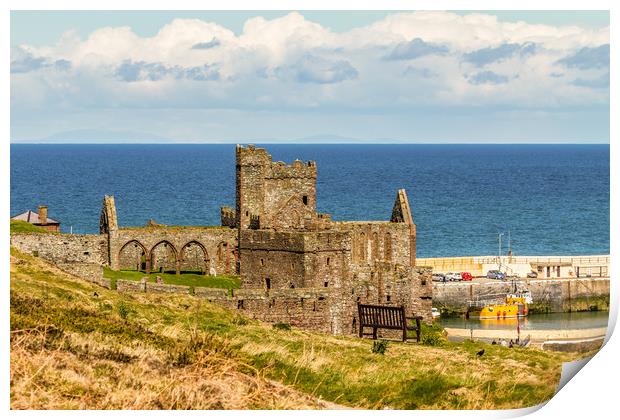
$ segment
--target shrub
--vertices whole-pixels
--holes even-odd
[[[421,344],[431,346],[436,346],[444,344],[446,341],[446,334],[442,326],[438,323],[433,323],[432,325],[428,325],[422,322],[421,327]]]
[[[231,322],[232,322],[232,324],[240,326],[247,325],[248,323],[248,319],[244,317],[240,316],[235,316]],[[289,328],[290,330],[290,327]]]
[[[99,302],[98,307],[98,311],[101,312],[105,312],[109,311],[113,309],[113,307],[110,303],[104,302]]]
[[[387,351],[388,343],[387,341],[383,340],[379,341],[374,341],[372,347],[372,353],[377,353],[383,355]]]
[[[174,367],[181,367],[196,363],[206,365],[212,363],[215,358],[231,358],[235,353],[228,341],[213,334],[202,334],[195,331],[190,333],[190,340],[185,343],[179,343],[173,348],[168,351],[168,360]]]
[[[285,330],[290,330],[291,328],[291,326],[287,323],[280,322],[273,324],[273,326],[274,329]]]
[[[120,317],[124,320],[126,320],[131,312],[131,309],[128,304],[124,301],[120,301],[117,307],[117,311]]]

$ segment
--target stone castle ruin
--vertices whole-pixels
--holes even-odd
[[[36,235],[16,234],[11,236],[11,244],[20,250],[46,258],[68,271],[90,280],[106,285],[101,266],[107,266],[114,270],[139,270],[147,273],[193,271],[211,275],[239,274],[242,287],[229,293],[222,289],[197,288],[118,281],[118,290],[132,291],[190,292],[267,322],[283,322],[303,328],[338,334],[357,333],[357,302],[404,306],[408,315],[419,315],[431,322],[432,285],[430,268],[416,267],[416,228],[405,190],[398,190],[390,221],[332,221],[330,216],[316,211],[316,163],[296,161],[291,165],[275,162],[264,148],[236,146],[236,206],[221,208],[221,226],[169,227],[150,222],[144,227],[119,227],[114,197],[104,197],[99,235],[40,234]]]

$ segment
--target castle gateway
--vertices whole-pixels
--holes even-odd
[[[242,288],[233,291],[232,296],[224,293],[200,293],[211,301],[244,312],[249,316],[268,322],[285,322],[298,327],[338,334],[351,334],[357,331],[357,303],[404,305],[408,315],[421,315],[427,322],[431,321],[432,291],[431,272],[429,268],[416,267],[416,228],[405,190],[397,191],[390,221],[332,221],[330,216],[317,212],[316,191],[317,168],[315,162],[297,160],[290,165],[274,161],[264,148],[236,146],[236,206],[221,208],[221,226],[175,227],[161,226],[153,223],[145,227],[125,228],[118,226],[114,198],[106,196],[103,202],[99,235],[54,235],[63,238],[63,246],[54,247],[55,238],[32,242],[14,234],[11,240],[12,245],[29,252],[37,248],[37,254],[53,261],[75,273],[92,273],[84,266],[105,265],[115,269],[136,269],[148,272],[198,270],[206,274],[239,274]]]

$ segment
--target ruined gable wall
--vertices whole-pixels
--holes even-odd
[[[260,223],[262,228],[271,228],[277,230],[304,229],[308,228],[311,224],[313,218],[316,213],[303,203],[303,195],[292,195],[285,199],[283,206],[274,206],[274,211],[263,216]]]
[[[343,290],[343,299],[372,304],[384,304],[405,305],[408,315],[421,315],[427,320],[431,320],[431,304],[432,289],[431,274],[428,269],[411,266],[411,241],[410,228],[406,223],[384,222],[338,222],[333,225],[350,236],[350,244],[347,256],[349,263],[347,280],[349,284],[344,284],[350,291]],[[348,318],[355,318],[356,306],[351,306],[346,309]]]
[[[100,233],[102,234],[117,230],[118,228],[118,222],[116,209],[114,197],[105,195],[103,200],[102,207],[100,218]]]

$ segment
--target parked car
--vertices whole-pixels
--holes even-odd
[[[500,271],[498,270],[489,270],[487,273],[487,278],[490,279],[499,279],[501,280],[506,278],[506,275]]]
[[[461,274],[462,280],[469,281],[470,281],[474,278],[473,277],[470,272],[462,272]]]
[[[445,275],[441,273],[434,273],[432,276],[432,281],[436,281],[445,282],[446,280]]]
[[[536,278],[538,277],[538,273],[534,271],[532,271],[527,274],[527,278]]]
[[[460,273],[458,272],[449,272],[445,274],[446,281],[461,281],[462,279],[462,277]]]

